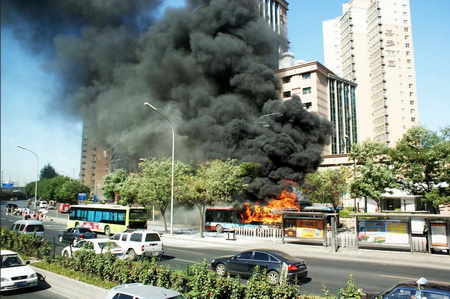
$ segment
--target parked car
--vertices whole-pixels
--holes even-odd
[[[400,298],[421,298],[444,299],[450,299],[450,285],[446,284],[428,282],[425,278],[421,278],[417,281],[412,281],[414,280],[400,282],[391,288],[381,293],[367,293],[365,298],[395,299]]]
[[[110,252],[114,255],[118,257],[124,256],[125,252],[117,243],[112,241],[108,239],[103,239],[96,238],[94,239],[85,239],[80,241],[75,245],[70,245],[65,247],[62,251],[62,256],[67,256],[65,257],[71,256],[75,252],[83,249],[86,250],[91,250],[98,254],[105,254],[106,252]]]
[[[180,293],[166,288],[147,285],[140,283],[130,283],[121,285],[111,288],[107,294],[103,299],[115,299],[119,298],[136,299],[167,299],[169,298],[174,299],[184,299],[185,297]]]
[[[163,244],[160,236],[158,232],[154,231],[143,230],[139,230],[131,231],[127,231],[115,234],[111,239],[116,242],[127,252],[128,256],[131,260],[136,260],[140,256],[160,256],[164,253]]]
[[[64,242],[74,243],[72,244],[74,245],[78,242],[83,239],[88,239],[97,238],[97,234],[96,233],[91,231],[90,229],[81,227],[75,227],[73,228],[69,228],[59,234],[59,242],[63,243]]]
[[[219,276],[225,276],[228,274],[237,274],[243,276],[251,276],[253,273],[256,266],[259,266],[261,270],[265,269],[267,272],[267,277],[270,283],[275,284],[279,282],[281,274],[285,269],[288,279],[298,278],[307,276],[307,266],[305,261],[278,250],[255,249],[242,252],[232,256],[219,257],[213,260],[211,264],[212,267]]]
[[[20,234],[35,234],[42,237],[43,239],[44,231],[45,231],[44,227],[43,222],[34,220],[18,220],[11,226],[11,230],[16,232]]]
[[[1,275],[0,290],[3,291],[13,290],[23,288],[27,288],[36,286],[38,282],[38,277],[36,273],[32,268],[28,266],[29,261],[24,262],[20,256],[16,252],[8,250],[0,250],[1,266]]]

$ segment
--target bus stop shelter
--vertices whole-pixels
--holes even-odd
[[[407,213],[355,213],[348,216],[355,217],[355,235],[357,247],[399,248],[402,249],[408,249],[413,253],[412,239],[414,235],[422,235],[426,237],[428,253],[445,250],[450,254],[450,215]]]

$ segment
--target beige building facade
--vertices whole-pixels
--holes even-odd
[[[275,72],[281,79],[282,83],[282,88],[280,92],[280,98],[284,100],[290,100],[294,95],[298,95],[307,110],[318,114],[318,115],[331,121],[333,125],[334,131],[330,144],[324,150],[324,155],[347,154],[351,149],[351,145],[358,142],[357,122],[356,111],[356,84],[348,80],[342,79],[317,61],[309,62],[295,61],[293,53],[285,52],[280,63],[280,69]]]
[[[357,102],[358,138],[361,142],[367,139],[393,146],[409,128],[418,125],[418,109],[411,20],[409,0],[353,0],[343,5],[343,13],[341,17],[323,22],[325,65],[338,75],[348,80],[355,81],[358,85],[356,92]]]

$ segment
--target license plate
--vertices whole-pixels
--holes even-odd
[[[14,285],[17,286],[23,286],[27,284],[27,282],[25,281],[21,281],[19,282],[15,282]]]

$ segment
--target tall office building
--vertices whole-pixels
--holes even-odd
[[[287,14],[288,8],[288,2],[284,0],[259,0],[259,11],[260,15],[279,36],[280,37],[279,42],[277,46],[280,55],[288,50],[289,46],[288,41]]]
[[[368,139],[390,145],[394,145],[410,127],[418,125],[418,109],[414,60],[414,54],[409,0],[353,0],[343,5],[343,16],[323,22],[324,47],[325,65],[338,75],[348,80],[355,81],[358,85],[356,91],[358,127],[358,140],[363,141]]]

